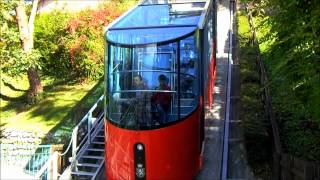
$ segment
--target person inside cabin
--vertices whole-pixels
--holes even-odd
[[[184,49],[182,53],[181,65],[181,72],[187,74],[194,75],[194,62],[195,56],[193,50],[191,48],[191,44],[189,43],[185,43],[184,45]]]
[[[158,76],[159,86],[155,89],[159,92],[154,93],[151,99],[152,114],[152,118],[158,122],[156,123],[162,124],[166,123],[168,120],[168,113],[170,108],[171,98],[171,93],[169,92],[162,92],[165,91],[170,91],[171,89],[169,85],[167,85],[167,77],[164,75],[162,74]]]
[[[185,98],[192,97],[192,90],[195,73],[195,56],[194,52],[191,47],[191,44],[189,43],[185,43],[183,47],[184,47],[182,54],[180,69],[181,69],[181,96]]]
[[[124,65],[123,61],[121,61],[118,68],[120,77],[119,78],[119,86],[121,91],[123,91],[130,90],[132,86],[132,73],[129,71],[131,67],[131,64],[128,60]],[[118,100],[120,102],[121,114],[121,119],[126,118],[126,116],[129,112],[130,114],[130,103],[127,102],[128,98],[130,98],[130,94],[127,92],[122,92]]]
[[[131,87],[132,77],[131,72],[128,71],[131,69],[131,64],[128,60],[124,65],[122,61],[121,60],[119,67],[120,80],[119,81],[120,89],[123,90],[129,90]],[[127,93],[123,93],[121,97],[122,98],[127,98]]]
[[[133,77],[133,86],[132,90],[134,90],[134,91],[130,96],[130,100],[129,100],[131,108],[129,109],[133,109],[133,113],[134,117],[135,120],[129,123],[128,127],[129,126],[134,124],[130,124],[131,123],[138,123],[146,124],[148,120],[148,101],[148,93],[143,90],[148,90],[148,86],[144,83],[143,78],[142,76],[138,74]]]

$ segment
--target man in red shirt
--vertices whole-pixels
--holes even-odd
[[[154,94],[153,95],[151,99],[152,107],[154,112],[153,115],[154,119],[158,120],[160,124],[163,124],[167,122],[168,120],[168,113],[170,108],[171,98],[171,90],[170,86],[167,85],[167,79],[165,75],[161,74],[158,78],[159,83],[159,87],[158,87],[155,89],[159,91]]]

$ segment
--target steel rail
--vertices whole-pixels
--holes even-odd
[[[226,106],[225,115],[224,133],[223,144],[223,155],[222,160],[221,179],[223,180],[227,180],[228,166],[229,145],[229,135],[230,111],[231,109],[230,104],[231,84],[232,68],[233,62],[232,55],[232,51],[233,43],[232,45],[233,27],[233,14],[234,2],[235,1],[231,0],[229,8],[230,8],[230,19],[229,38],[229,42],[228,61],[228,67],[227,86]]]

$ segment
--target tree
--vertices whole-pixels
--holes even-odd
[[[31,55],[32,56],[33,43],[34,21],[36,14],[39,0],[33,0],[31,14],[28,21],[25,9],[25,5],[24,0],[19,0],[19,1],[15,9],[16,14],[16,18],[18,25],[22,47],[24,52],[27,57]],[[28,102],[34,102],[36,98],[37,95],[43,91],[43,86],[42,88],[40,77],[38,73],[37,68],[34,66],[30,66],[27,71],[28,78],[30,87],[29,86],[28,95]]]
[[[43,89],[38,71],[40,67],[40,62],[38,61],[40,57],[39,51],[33,48],[33,37],[34,21],[36,14],[39,0],[33,0],[31,13],[30,14],[29,21],[26,11],[26,6],[24,0],[14,1],[4,0],[0,2],[1,10],[1,14],[0,12],[2,28],[1,26],[0,50],[1,72],[7,73],[11,76],[16,76],[20,75],[26,71],[28,77],[29,83],[29,89],[27,95],[27,99],[28,103],[33,103],[36,101],[38,94],[43,91]]]

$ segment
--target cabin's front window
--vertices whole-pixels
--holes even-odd
[[[163,45],[152,44],[144,46],[130,47],[124,47],[108,44],[108,56],[107,60],[108,66],[107,75],[108,95],[107,118],[120,127],[131,129],[149,129],[161,127],[183,118],[192,112],[196,107],[198,100],[198,84],[199,79],[197,73],[199,59],[195,36],[191,36],[187,38],[176,42]]]

